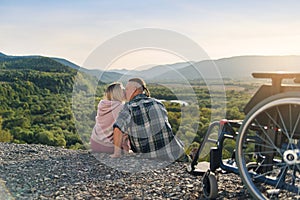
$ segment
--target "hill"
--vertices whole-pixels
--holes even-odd
[[[203,79],[202,75],[207,79],[212,79],[218,77],[213,69],[218,69],[222,78],[242,79],[246,78],[250,78],[252,73],[258,71],[283,71],[300,72],[300,56],[237,56],[235,57],[225,58],[214,60],[207,60],[196,62],[177,63],[173,64],[156,66],[146,70],[138,71],[117,71],[131,77],[136,76],[141,77],[148,81],[152,82],[163,81],[173,81],[188,80]]]
[[[66,66],[70,67],[74,69],[79,70],[80,66],[77,65],[65,59],[61,58],[50,58]]]
[[[126,77],[122,77],[123,80],[127,78],[127,79],[131,77],[142,77],[143,79],[151,81],[152,80],[156,80],[156,78],[161,76],[161,75],[166,73],[170,73],[170,71],[177,71],[188,66],[194,62],[182,62],[184,63],[179,63],[164,65],[160,65],[152,67],[148,69],[142,70],[125,70],[127,69],[119,70],[112,70],[109,72],[116,72],[120,74],[122,74]],[[160,80],[164,80],[164,77],[161,77]]]
[[[19,69],[33,68],[31,67],[34,66],[37,68],[41,68],[39,70],[43,67],[41,62],[44,60],[48,59],[48,62],[46,67],[44,64],[45,68],[49,67],[50,65],[52,70],[58,70],[52,68],[58,67],[69,70],[69,68],[71,68],[77,71],[83,72],[96,78],[100,81],[105,83],[112,82],[119,80],[120,78],[124,76],[122,73],[114,72],[99,70],[94,70],[88,69],[81,67],[76,64],[72,63],[72,62],[62,58],[49,57],[39,56],[16,56],[6,55],[0,52],[0,62],[6,62],[8,65],[13,66],[18,65]],[[21,66],[17,63],[20,63],[24,66]]]
[[[37,143],[58,146],[64,146],[72,149],[85,148],[85,144],[89,141],[91,130],[94,124],[95,110],[95,106],[102,97],[105,84],[104,82],[112,82],[119,79],[123,75],[115,72],[105,72],[98,70],[89,70],[81,67],[67,60],[60,58],[53,58],[41,56],[12,56],[1,53],[0,58],[0,141],[20,143]],[[83,105],[87,99],[91,101],[86,105]],[[84,123],[77,123],[79,118]],[[100,81],[97,78],[101,76]]]
[[[236,57],[227,58],[216,60],[215,63],[219,68],[223,77],[245,77],[250,76],[250,74],[256,71],[281,71],[300,72],[300,56],[238,56]]]
[[[111,70],[105,71],[97,69],[89,69],[81,67],[65,59],[59,58],[47,58],[60,64],[85,73],[95,77],[105,83],[110,83],[116,81],[125,81],[132,77],[140,77],[149,82],[169,81],[188,80],[203,79],[203,75],[207,79],[209,79],[217,77],[215,73],[216,71],[211,69],[218,69],[222,78],[230,78],[237,79],[250,78],[252,73],[256,71],[285,71],[300,72],[300,56],[294,56],[238,56],[213,60],[205,60],[197,62],[186,62],[155,66],[144,70]],[[10,56],[0,53],[0,61],[10,61],[17,62],[18,60],[31,59],[45,58],[47,57],[35,56]]]
[[[260,71],[264,72],[269,71],[283,71],[300,72],[300,56],[238,56],[236,57],[226,58],[215,60],[207,60],[194,63],[186,67],[176,70],[166,72],[157,77],[156,76],[156,80],[161,80],[165,79],[172,80],[178,79],[179,75],[183,76],[188,80],[202,79],[201,74],[205,74],[208,79],[217,77],[214,70],[211,69],[215,68],[218,69],[223,79],[224,78],[241,79],[246,78],[250,78],[252,73],[255,72]]]
[[[2,57],[6,56],[6,55],[0,52],[0,57]]]
[[[83,143],[75,128],[75,123],[71,108],[72,95],[75,76],[79,77],[86,76],[83,74],[78,74],[76,70],[58,62],[51,58],[39,56],[0,56],[0,96],[1,100],[0,109],[0,125],[1,141],[21,143],[38,143],[56,146],[65,146],[69,148],[83,148]]]

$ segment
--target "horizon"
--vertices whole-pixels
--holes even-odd
[[[127,68],[123,67],[117,68],[109,68],[105,70],[108,71],[124,71],[122,70],[128,71],[132,70],[133,71],[141,71],[150,69],[155,67],[162,66],[173,65],[187,63],[187,62],[194,63],[210,60],[212,61],[216,61],[220,60],[227,59],[242,57],[300,57],[300,53],[299,55],[234,55],[236,56],[223,57],[215,59],[210,58],[197,61],[182,61],[182,60],[178,62],[168,63],[148,64],[137,66]],[[104,70],[100,67],[97,68],[93,67],[81,66],[73,61],[66,58],[57,56],[57,57],[50,56],[46,55],[42,55],[34,54],[35,55],[27,54],[19,54],[21,55],[13,54],[8,54],[2,51],[0,51],[0,55],[2,54],[6,56],[17,56],[15,57],[22,56],[26,57],[29,56],[40,56],[44,57],[53,58],[64,59],[82,68],[85,68],[91,70],[97,69],[100,70]]]

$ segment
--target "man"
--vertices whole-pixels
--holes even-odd
[[[167,112],[163,104],[153,98],[150,98],[150,93],[146,86],[145,82],[142,79],[134,78],[129,80],[126,86],[125,93],[126,98],[128,101],[120,112],[118,117],[113,126],[114,128],[114,154],[110,157],[121,157],[121,152],[122,134],[127,133],[131,144],[131,148],[133,152],[146,154],[146,157],[166,159],[174,161],[183,155],[185,156],[182,142],[174,135],[168,120]]]

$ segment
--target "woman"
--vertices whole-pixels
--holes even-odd
[[[120,83],[113,83],[108,86],[105,92],[105,98],[99,102],[98,107],[95,126],[94,126],[90,140],[91,148],[92,152],[97,152],[112,153],[114,152],[113,135],[113,125],[120,111],[123,107],[123,102],[125,98],[124,93],[124,86]],[[124,135],[122,139],[122,147],[125,151],[129,152],[128,136]]]

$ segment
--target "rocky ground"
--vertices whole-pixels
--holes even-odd
[[[186,172],[186,164],[176,162],[171,164],[157,161],[144,159],[131,154],[118,159],[111,159],[107,154],[101,154],[93,155],[88,151],[78,151],[40,145],[23,145],[0,143],[0,199],[203,199],[201,176],[194,176]],[[233,174],[219,175],[218,186],[219,188],[218,199],[250,199],[249,195],[241,182],[239,177]]]

